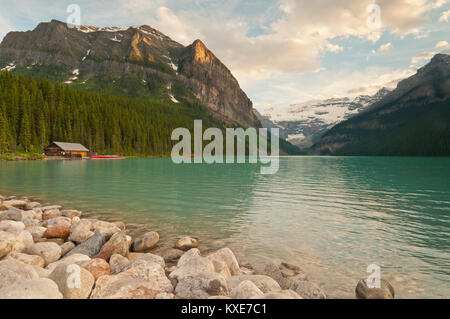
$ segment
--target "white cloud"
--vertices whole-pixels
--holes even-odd
[[[450,18],[450,10],[443,12],[440,17],[439,21],[442,22],[448,22]]]
[[[437,52],[425,52],[411,58],[411,62],[412,66],[420,64],[423,64],[429,61],[433,56],[437,54]]]

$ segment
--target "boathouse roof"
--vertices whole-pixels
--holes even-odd
[[[58,142],[53,142],[46,148],[50,148],[54,145],[65,151],[73,151],[84,152],[88,152],[89,150],[81,144],[77,143]]]

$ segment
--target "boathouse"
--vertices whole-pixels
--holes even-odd
[[[45,155],[49,157],[53,156],[64,157],[85,157],[89,154],[89,150],[81,144],[75,143],[57,142],[53,142],[44,149]]]

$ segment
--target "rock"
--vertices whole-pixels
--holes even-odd
[[[181,250],[177,249],[169,248],[161,251],[159,254],[167,263],[172,262],[176,262],[185,252]]]
[[[1,216],[2,216],[1,212],[9,210],[10,209],[14,207],[11,206],[2,204],[1,202],[0,204],[0,219],[1,221]]]
[[[275,291],[269,292],[260,297],[254,297],[250,299],[284,299],[282,300],[289,299],[303,299],[302,297],[298,295],[295,291],[291,290],[287,289],[289,290]]]
[[[45,278],[39,278],[37,279],[27,280],[15,283],[7,287],[0,289],[0,299],[61,299],[64,297],[59,290],[57,284],[53,281],[49,279]]]
[[[25,264],[36,266],[43,268],[45,266],[45,262],[43,258],[40,256],[36,255],[32,255],[14,252],[8,255],[7,259],[11,258],[16,260]]]
[[[15,221],[19,222],[23,220],[23,215],[21,210],[12,207],[7,210],[2,211],[0,214],[0,221],[7,221],[5,220],[11,221]]]
[[[225,272],[222,265],[225,264],[226,268],[228,268],[230,275],[226,276],[227,277],[235,276],[240,274],[240,269],[239,264],[236,258],[231,249],[227,248],[223,248],[207,256],[208,259],[212,261],[216,269],[216,273],[227,273],[225,269]]]
[[[16,232],[16,233],[12,232],[8,232],[0,231],[0,257],[5,255],[11,252],[20,252],[24,251],[26,247],[33,244],[33,240],[32,236],[29,232],[25,231]]]
[[[274,279],[278,282],[282,289],[288,289],[295,283],[299,281],[306,281],[307,277],[305,273],[297,266],[282,262],[273,261],[267,265],[264,270],[264,274]]]
[[[198,246],[198,240],[194,238],[190,237],[183,237],[176,242],[175,247],[175,248],[180,249],[184,251],[187,251],[193,248],[197,248]]]
[[[27,218],[22,221],[26,227],[38,226],[40,225],[40,221],[37,219]]]
[[[14,235],[8,232],[0,231],[0,258],[4,257],[10,253],[14,246],[14,241],[15,243],[16,239]]]
[[[198,274],[199,273],[215,273],[215,268],[212,262],[208,258],[200,256],[200,252],[198,249],[194,248],[185,253],[179,260],[177,264],[177,269],[170,274],[168,278],[179,280],[185,276]]]
[[[221,275],[214,272],[206,272],[204,273],[199,273],[192,275],[187,275],[179,279],[178,283],[175,290],[175,293],[178,297],[188,299],[205,299],[211,296],[227,296],[229,292],[225,278]]]
[[[61,254],[62,258],[64,256],[70,251],[76,247],[76,246],[73,242],[69,241],[61,245],[60,244],[61,250]]]
[[[133,244],[133,251],[138,252],[144,252],[149,250],[155,247],[157,244],[159,240],[159,235],[157,232],[151,231],[153,232],[148,232],[142,236],[136,239]]]
[[[164,270],[160,263],[154,261],[159,261],[154,256],[145,256],[152,254],[147,254],[142,257],[135,260],[127,264],[119,274],[108,276],[103,276],[99,278],[97,282],[91,297],[95,299],[102,298],[111,299],[152,299],[161,293],[172,293],[173,289],[172,285],[165,275]]]
[[[20,282],[25,280],[38,279],[40,275],[36,271],[33,266],[27,265],[13,259],[0,260],[0,289],[7,288],[15,283]]]
[[[48,211],[49,210],[59,210],[63,207],[59,205],[51,205],[53,206],[48,206],[40,207],[41,211],[44,212]]]
[[[131,261],[137,259],[143,256],[144,254],[145,253],[141,253],[129,252],[128,258],[130,262]]]
[[[33,255],[37,255],[41,256],[44,260],[46,266],[58,260],[61,256],[61,250],[60,246],[55,243],[49,242],[46,242],[42,243],[38,243],[28,246],[26,250],[26,253]]]
[[[44,237],[47,238],[59,238],[66,239],[69,237],[70,233],[70,228],[66,226],[49,226],[44,234]]]
[[[114,274],[119,272],[118,270],[122,268],[122,267],[130,262],[129,259],[118,254],[113,254],[115,255],[112,255],[109,262],[111,270],[111,273]]]
[[[262,297],[264,295],[262,291],[252,282],[248,280],[244,280],[246,281],[243,281],[236,287],[230,292],[230,297],[234,299],[250,299],[255,297],[258,298]]]
[[[115,254],[119,254],[125,257],[128,255],[129,248],[128,245],[125,231],[121,231],[121,232],[114,234],[109,241],[106,242],[101,249],[100,253],[94,258],[101,258],[107,260],[105,261],[109,261],[110,257]]]
[[[304,299],[326,299],[326,295],[324,291],[317,285],[311,282],[305,281],[298,281],[291,286],[290,289],[294,291],[300,296]]]
[[[45,242],[53,242],[59,245],[60,246],[64,244],[65,240],[66,239],[60,238],[43,238],[47,241]]]
[[[10,232],[11,233],[18,233],[24,230],[26,225],[21,222],[14,221],[8,220],[2,220],[4,221],[0,221],[0,231]]]
[[[27,202],[24,207],[25,210],[32,210],[32,209],[40,207],[42,205],[38,202]]]
[[[44,222],[44,226],[46,227],[55,226],[64,226],[70,228],[72,224],[72,219],[71,219],[67,217],[60,216],[52,219],[50,219]]]
[[[103,221],[97,220],[91,220],[92,229],[95,231],[97,230],[101,232],[106,238],[108,240],[115,234],[121,231],[121,229],[115,225],[115,224]]]
[[[51,209],[43,212],[43,220],[47,220],[62,216],[62,214],[60,210],[58,209]]]
[[[82,212],[77,210],[61,210],[62,216],[67,217],[71,219],[74,217],[80,217],[82,214]]]
[[[227,296],[211,296],[206,299],[216,300],[214,299],[219,300],[228,300],[233,299]]]
[[[255,274],[255,270],[245,267],[242,267],[241,265],[240,270],[241,274],[246,275],[251,275]]]
[[[172,293],[168,293],[164,292],[163,293],[159,293],[155,296],[154,300],[155,299],[163,300],[176,299],[176,296]]]
[[[91,257],[98,255],[106,240],[105,236],[99,232],[97,232],[87,240],[77,246],[69,252],[68,252],[66,256],[69,256],[75,254],[83,254],[88,256]]]
[[[122,231],[126,229],[126,226],[124,222],[120,221],[118,222],[114,222],[112,223],[116,226]]]
[[[393,287],[387,280],[381,279],[381,288],[369,288],[365,279],[359,281],[356,287],[355,293],[357,299],[395,299],[395,292]]]
[[[46,266],[46,269],[51,272],[50,273],[60,265],[64,265],[77,264],[81,262],[87,261],[91,260],[91,258],[85,255],[81,254],[75,254],[61,259]]]
[[[234,276],[227,279],[228,286],[231,290],[235,288],[242,282],[247,280],[251,281],[264,293],[275,291],[280,291],[281,289],[280,285],[273,279],[267,276],[261,275],[240,275],[238,276]]]
[[[87,220],[80,220],[79,222],[74,225],[70,228],[71,233],[69,237],[69,241],[70,240],[77,243],[83,243],[95,234],[91,230],[91,222]]]
[[[11,200],[3,201],[3,205],[9,206],[21,209],[24,209],[27,203],[27,201],[23,200],[18,200],[15,199]]]
[[[91,292],[95,282],[94,276],[90,272],[83,268],[75,264],[66,265],[62,264],[56,267],[49,276],[49,279],[53,280],[57,285],[60,291],[65,299],[84,299],[88,298]]]
[[[117,275],[105,276],[100,277],[97,281],[91,295],[90,299],[154,299],[160,292],[158,284],[156,282],[148,281],[144,281],[138,278],[134,278],[131,274],[122,273]]]
[[[94,276],[95,281],[102,276],[106,275],[110,275],[111,271],[110,266],[104,259],[92,259],[88,261],[84,261],[77,263],[78,265],[87,270]]]
[[[42,238],[43,238],[44,234],[45,233],[47,229],[45,227],[37,226],[30,226],[32,227],[27,227],[26,230],[27,231],[32,235],[34,241],[38,240]]]

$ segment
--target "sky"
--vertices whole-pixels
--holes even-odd
[[[71,13],[66,11],[69,5],[74,4],[80,6],[81,24],[101,27],[112,26],[126,26],[148,24],[185,46],[200,38],[232,72],[257,108],[284,106],[310,100],[366,94],[373,94],[383,87],[394,88],[399,80],[411,76],[435,54],[450,51],[450,0],[242,0],[107,0],[68,0],[51,1],[43,0],[0,0],[0,40],[10,31],[24,31],[34,29],[38,23],[57,19],[66,22]]]

